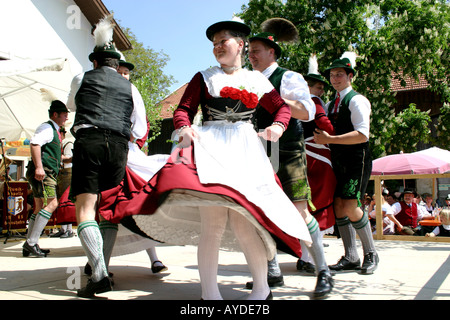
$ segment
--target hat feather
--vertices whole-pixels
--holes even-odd
[[[356,67],[356,58],[357,56],[355,52],[346,51],[348,52],[343,52],[345,53],[341,56],[341,60],[342,59],[346,58],[349,59],[353,69],[354,68]]]
[[[309,69],[308,74],[320,74],[319,71],[317,57],[314,53],[309,59]]]
[[[41,93],[41,96],[43,101],[51,103],[54,101],[58,100],[58,99],[55,94],[51,91],[47,89],[43,88],[40,89]]]
[[[241,23],[245,23],[241,18],[235,15],[233,15],[233,17],[231,21],[239,22]]]
[[[261,28],[263,32],[268,32],[274,34],[277,39],[277,41],[282,42],[290,42],[298,40],[298,31],[296,27],[293,23],[286,19],[282,18],[271,18],[262,23]]]
[[[113,14],[110,14],[99,21],[99,22],[96,26],[96,28],[93,33],[95,39],[95,43],[96,47],[103,47],[108,44],[112,43],[113,39],[113,35],[115,24],[113,21]]]

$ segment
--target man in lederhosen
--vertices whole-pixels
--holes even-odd
[[[379,259],[375,247],[368,216],[360,208],[360,200],[366,189],[372,169],[372,161],[369,146],[369,140],[371,105],[367,98],[352,89],[352,80],[356,73],[355,68],[356,56],[352,53],[345,53],[341,58],[334,60],[330,67],[323,73],[337,92],[335,99],[328,104],[328,117],[332,122],[335,129],[335,135],[330,135],[325,131],[316,129],[314,136],[316,143],[330,145],[332,162],[337,181],[334,203],[336,218],[336,223],[345,248],[345,255],[336,264],[329,267],[333,270],[361,270],[361,274],[372,274],[377,267]],[[362,266],[357,252],[356,240],[357,233],[362,243],[364,254],[364,260]]]

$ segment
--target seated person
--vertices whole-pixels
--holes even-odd
[[[439,215],[442,225],[435,228],[432,232],[428,233],[425,234],[426,237],[430,237],[443,236],[450,237],[450,208],[444,208],[440,213]]]

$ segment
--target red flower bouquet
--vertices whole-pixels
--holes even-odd
[[[226,98],[230,98],[234,100],[239,100],[243,102],[247,108],[252,109],[256,108],[258,104],[259,100],[257,95],[248,91],[244,89],[242,90],[231,87],[224,87],[221,91],[220,93],[221,97]]]

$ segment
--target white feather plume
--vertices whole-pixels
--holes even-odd
[[[113,21],[113,14],[110,14],[99,21],[99,22],[96,26],[96,28],[93,33],[94,34],[95,42],[96,47],[103,47],[113,41],[113,34],[115,25]]]
[[[344,53],[341,57],[341,59],[347,58],[349,59],[353,69],[354,68],[356,67],[356,60],[357,56],[355,52],[347,51],[348,52],[344,52]]]
[[[317,57],[314,53],[309,59],[309,69],[308,74],[320,74],[319,71]]]
[[[232,21],[237,22],[244,23],[244,21],[239,17],[234,14],[232,18]]]
[[[41,93],[41,96],[43,101],[51,103],[52,102],[58,99],[54,93],[50,90],[43,88],[40,89]]]
[[[120,55],[121,56],[120,59],[121,61],[125,61],[126,63],[126,59],[123,53],[120,51],[116,49],[116,50]]]

